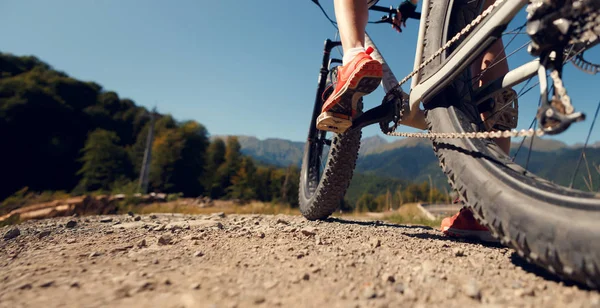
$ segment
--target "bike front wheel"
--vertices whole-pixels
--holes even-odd
[[[492,139],[447,139],[433,138],[434,150],[449,181],[466,205],[471,207],[476,217],[487,226],[502,243],[513,248],[523,257],[566,279],[574,280],[595,288],[600,287],[600,204],[599,192],[570,188],[540,177],[515,162]],[[471,104],[470,96],[473,92],[472,77],[468,68],[437,96],[425,103],[428,128],[431,132],[475,132],[484,130],[477,107]],[[480,13],[484,1],[450,0],[428,0],[430,9],[427,17],[424,44],[423,60],[430,57]],[[452,51],[448,51],[433,61],[422,73],[420,80],[425,80],[448,58],[452,56]]]

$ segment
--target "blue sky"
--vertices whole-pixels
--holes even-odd
[[[137,104],[149,107],[156,105],[161,113],[172,113],[179,120],[193,119],[205,125],[212,135],[232,134],[253,135],[262,139],[272,137],[301,141],[305,139],[315,93],[323,40],[334,37],[335,31],[311,0],[240,1],[236,0],[207,1],[203,0],[154,1],[78,0],[1,0],[0,5],[0,51],[21,55],[35,55],[55,68],[79,79],[98,82],[106,89],[116,91],[121,97],[133,99]],[[368,30],[399,79],[410,72],[412,67],[418,22],[411,20],[402,35],[392,31],[388,25],[369,25]],[[566,84],[576,108],[586,111],[590,119],[600,98],[596,89],[600,84],[597,76],[588,76],[568,68]],[[537,103],[537,89],[521,100],[522,120],[519,128],[528,127]],[[586,122],[575,127],[557,138],[569,143],[582,142],[591,122]],[[380,103],[383,93],[381,89],[365,99],[365,106],[373,106]],[[382,135],[376,126],[365,129],[364,136]],[[511,67],[523,62],[528,56],[524,55],[511,58]],[[333,18],[333,0],[321,0]],[[591,58],[600,59],[600,47],[589,52]],[[380,5],[396,5],[399,1],[381,0]],[[381,13],[371,12],[370,20],[380,19]],[[591,140],[598,141],[600,134],[596,133]],[[600,132],[600,124],[595,130]]]

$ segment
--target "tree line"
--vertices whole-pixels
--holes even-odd
[[[64,191],[79,194],[95,191],[113,192],[137,187],[138,180],[150,125],[150,111],[135,104],[132,100],[119,97],[117,93],[105,90],[98,84],[74,79],[32,56],[19,57],[0,52],[0,137],[3,155],[0,164],[4,184],[0,186],[0,201],[25,187],[30,191]],[[255,199],[266,201],[274,200],[297,203],[293,187],[297,184],[298,168],[279,168],[257,165],[249,158],[242,155],[236,138],[209,140],[207,128],[194,121],[177,122],[171,115],[156,114],[155,132],[149,175],[149,190],[169,193],[181,193],[185,196],[210,196],[214,198]]]

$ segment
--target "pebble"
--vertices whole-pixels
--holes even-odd
[[[134,215],[134,213],[130,211],[127,213],[130,217],[133,217]]]
[[[306,227],[301,230],[301,233],[307,236],[315,236],[317,230],[315,228],[311,227]]]
[[[283,219],[279,218],[276,223],[280,224],[289,225],[289,222]]]
[[[381,240],[378,238],[374,238],[370,240],[370,247],[373,248],[377,248],[381,246]]]
[[[265,302],[266,300],[264,296],[259,296],[254,299],[254,304],[261,304]]]
[[[138,241],[136,245],[139,249],[140,248],[146,247],[146,241],[147,240],[143,239],[139,241]]]
[[[73,288],[78,288],[80,287],[80,283],[77,281],[73,281],[72,283],[71,281],[70,287]]]
[[[72,244],[76,242],[76,240],[72,238],[70,238],[66,240],[67,245],[68,244]]]
[[[67,222],[65,226],[67,228],[74,228],[77,224],[77,222],[73,220],[71,220]]]
[[[141,216],[136,216],[134,219],[134,221],[140,221],[141,220]]]
[[[38,234],[38,238],[41,239],[45,237],[50,235],[51,233],[52,232],[48,230],[44,230],[46,231],[43,231]]]
[[[173,243],[173,240],[171,236],[167,235],[161,235],[158,239],[158,244],[161,245],[169,245]]]
[[[101,253],[96,251],[92,252],[89,256],[91,258],[97,257],[101,255]]]
[[[111,218],[104,218],[100,219],[100,222],[103,223],[108,223],[113,221],[113,219]]]
[[[151,219],[157,219],[157,216],[153,214],[149,216]]]
[[[4,238],[5,240],[9,240],[17,237],[21,234],[20,230],[18,228],[14,227],[9,230],[4,234]]]
[[[153,229],[153,231],[164,231],[166,227],[166,226],[162,224],[158,226]]]
[[[370,287],[367,287],[367,288],[363,290],[362,295],[363,298],[366,299],[373,299],[377,297],[377,293],[375,292],[374,288]]]
[[[191,284],[190,288],[194,290],[197,290],[201,288],[199,287],[201,287],[199,283],[194,283],[192,284]]]
[[[307,273],[305,273],[302,278],[304,280],[308,281],[310,279],[310,275]]]
[[[472,280],[468,281],[463,287],[464,294],[474,299],[479,300],[481,297],[481,292],[479,286],[478,286],[476,281]]]
[[[197,251],[194,253],[194,257],[200,257],[204,256],[204,253],[201,251]]]
[[[257,237],[261,238],[265,238],[265,233],[263,232],[259,232],[258,234],[257,232]]]
[[[465,256],[464,250],[460,248],[454,248],[453,251],[453,255],[459,257]]]
[[[386,274],[383,275],[382,278],[384,284],[387,283],[394,283],[396,281],[394,276],[391,274],[386,273]]]
[[[40,284],[39,287],[44,288],[46,288],[52,286],[54,284],[54,280],[49,280],[47,281],[46,281]]]
[[[404,293],[405,289],[404,285],[401,283],[399,283],[395,285],[394,290],[396,292],[402,294]]]

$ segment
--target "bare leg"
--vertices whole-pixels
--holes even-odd
[[[509,72],[508,64],[505,58],[505,53],[502,39],[500,39],[492,45],[483,56],[480,61],[476,61],[472,66],[473,77],[478,75],[487,68],[493,65],[495,65],[481,76],[479,83],[473,86],[479,87],[498,78]],[[503,151],[508,154],[510,150],[510,146],[511,138],[496,138],[494,140]],[[486,8],[494,2],[493,0],[485,0],[484,9]],[[485,120],[489,115],[489,113],[482,113],[482,119]],[[501,59],[505,59],[499,62],[497,61]]]
[[[335,12],[344,52],[351,48],[364,47],[365,30],[368,20],[368,6],[366,0],[334,0]]]

